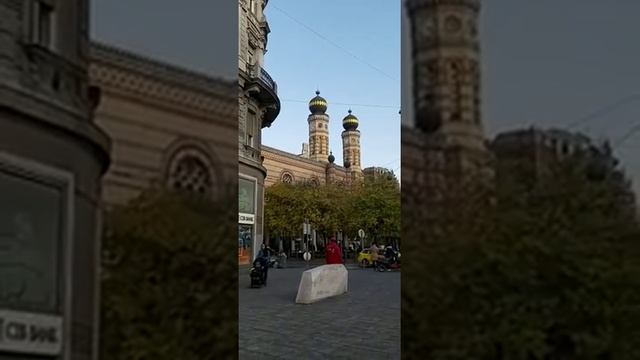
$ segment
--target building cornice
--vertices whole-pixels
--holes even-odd
[[[184,109],[190,109],[198,113],[219,114],[225,116],[237,116],[237,83],[209,76],[172,65],[160,62],[119,48],[93,42],[91,46],[91,56],[90,77],[93,85],[109,89],[113,89],[167,106]]]

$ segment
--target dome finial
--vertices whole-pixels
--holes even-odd
[[[349,108],[348,113],[351,114],[352,112],[351,108]]]
[[[358,125],[359,122],[357,117],[352,114],[352,110],[349,107],[348,114],[343,120],[343,126],[346,131],[353,131],[357,129]]]
[[[327,101],[319,95],[321,91],[317,90],[316,92],[316,96],[312,99],[310,100],[309,105],[309,110],[310,110],[312,114],[325,114],[325,113],[327,109]]]

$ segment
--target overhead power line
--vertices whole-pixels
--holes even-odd
[[[613,146],[614,149],[616,149],[623,145],[624,143],[634,135],[640,132],[640,124],[637,124],[637,125],[631,128],[630,130],[617,140]]]
[[[380,108],[390,108],[399,109],[400,107],[401,106],[388,105],[366,104],[345,103],[337,102],[330,102],[330,104],[338,105],[351,106],[363,107]],[[290,102],[303,103],[307,103],[309,102],[304,100],[286,99],[281,99],[282,102]]]
[[[274,4],[270,4],[269,6],[274,9],[280,12],[287,17],[298,24],[314,34],[325,41],[352,57],[356,60],[362,63],[391,80],[398,81],[396,78],[388,74],[384,71],[372,64],[361,58],[347,49],[336,43],[318,32],[301,21],[298,20],[287,12],[282,9]]]
[[[613,103],[606,105],[575,121],[567,125],[566,128],[570,130],[578,126],[586,123],[609,113],[623,105],[635,101],[640,100],[640,94],[633,94],[617,101]]]

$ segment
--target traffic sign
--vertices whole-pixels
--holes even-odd
[[[364,238],[365,234],[364,230],[363,229],[359,229],[358,231],[358,235],[361,239]]]
[[[310,262],[311,256],[310,252],[305,252],[303,255],[303,259],[308,262],[309,260]]]

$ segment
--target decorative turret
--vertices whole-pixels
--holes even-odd
[[[480,0],[430,0],[426,1],[408,0],[407,6],[412,28],[412,48],[415,53],[413,66],[415,78],[422,80],[413,84],[414,105],[417,127],[430,134],[438,133],[446,137],[446,143],[464,148],[472,152],[486,152],[481,116],[480,101],[481,76],[480,71],[480,45],[478,31]]]
[[[328,128],[330,116],[326,114],[327,106],[327,102],[324,98],[320,96],[320,92],[316,90],[316,96],[309,101],[309,109],[311,113],[308,117],[309,131],[309,159],[322,162],[327,162],[329,154],[329,132]]]
[[[310,100],[309,105],[309,109],[311,113],[316,115],[321,114],[325,114],[328,106],[327,102],[324,98],[320,96],[320,90],[316,91],[316,96]]]
[[[342,132],[343,150],[343,157],[346,168],[349,168],[357,173],[361,173],[360,150],[360,132],[358,129],[359,121],[357,117],[352,114],[352,110],[348,109],[348,115],[344,117],[343,122],[344,131]]]
[[[359,122],[357,117],[353,115],[352,114],[352,110],[350,109],[348,110],[348,114],[343,120],[343,128],[348,131],[352,131],[357,129]]]

